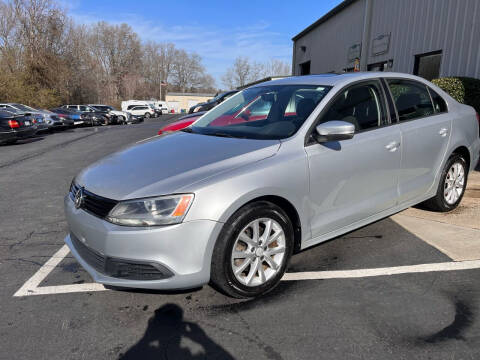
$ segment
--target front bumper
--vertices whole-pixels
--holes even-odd
[[[70,197],[65,196],[65,211],[71,234],[64,239],[75,257],[96,282],[113,286],[133,288],[162,289],[185,289],[201,286],[208,283],[210,278],[210,264],[213,247],[223,224],[214,221],[204,220],[191,221],[176,225],[147,228],[128,227],[112,224],[81,209],[76,209]],[[106,258],[134,263],[141,263],[154,264],[161,269],[167,269],[168,278],[156,280],[147,280],[129,279],[110,276],[111,272],[100,270],[98,266],[86,257],[83,249],[74,246],[78,241],[96,253],[101,254]]]

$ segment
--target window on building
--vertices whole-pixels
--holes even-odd
[[[424,84],[418,82],[399,79],[388,79],[387,81],[391,91],[398,114],[400,122],[431,115],[434,113],[433,106],[427,88]]]
[[[367,69],[369,70],[367,71],[386,71],[392,67],[393,65],[393,60],[387,60],[389,61],[385,61],[372,64],[369,64]]]
[[[300,75],[306,75],[310,74],[310,66],[311,62],[309,61],[302,63],[298,66],[300,66]]]
[[[423,54],[416,55],[415,57],[414,74],[424,78],[430,81],[435,78],[438,78],[440,74],[440,70],[442,55],[442,50]]]
[[[352,86],[337,96],[321,120],[322,123],[327,121],[338,120],[349,122],[355,125],[356,132],[364,130],[376,128],[385,124],[387,119],[383,97],[380,85],[376,82],[370,82]]]

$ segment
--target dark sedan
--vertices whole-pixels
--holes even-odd
[[[60,117],[66,119],[73,120],[73,125],[99,125],[100,123],[95,121],[93,118],[89,117],[86,113],[82,113],[78,111],[72,109],[62,108],[57,108],[51,109],[49,110],[55,113]]]
[[[200,112],[208,111],[225,100],[237,93],[240,90],[233,90],[225,92],[224,92],[217,95],[212,99],[206,102],[197,104],[193,106],[189,109],[189,114]]]
[[[33,122],[34,119],[30,115],[16,114],[11,112],[5,111],[0,111],[0,143],[13,144],[19,140],[22,139],[34,136],[37,131],[37,129]]]

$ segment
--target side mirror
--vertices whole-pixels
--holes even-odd
[[[341,121],[329,121],[319,125],[315,128],[314,137],[317,142],[321,143],[325,142],[345,140],[353,138],[355,130],[355,126],[349,122]]]

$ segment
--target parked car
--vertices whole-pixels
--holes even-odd
[[[206,112],[197,112],[195,113],[186,115],[180,118],[176,121],[165,126],[158,131],[158,135],[166,134],[171,132],[178,131],[189,126],[204,114]]]
[[[103,111],[99,111],[87,105],[64,105],[61,107],[70,110],[74,110],[86,115],[83,119],[84,123],[92,126],[99,125],[108,125],[110,117],[107,113]]]
[[[7,111],[2,109],[0,112],[0,144],[15,144],[18,140],[27,138],[32,137],[36,134],[37,130],[33,122],[33,118],[29,115],[20,114]]]
[[[144,119],[143,115],[131,115],[131,119],[129,123],[128,121],[128,124],[134,124],[139,123],[144,121]]]
[[[126,124],[130,122],[131,122],[131,116],[129,113],[122,111],[115,110],[112,106],[97,104],[89,104],[89,106],[95,110],[107,113],[110,117],[110,123],[119,124]]]
[[[154,117],[156,115],[155,112],[150,106],[146,105],[129,105],[127,108],[127,112],[131,114],[131,115],[135,115],[142,116],[146,118]]]
[[[293,77],[261,83],[243,90],[204,115],[193,124],[181,131],[132,146],[95,163],[76,176],[65,199],[65,210],[70,232],[65,240],[73,254],[97,282],[119,287],[163,289],[182,289],[208,284],[233,297],[255,297],[269,291],[279,283],[293,253],[336,237],[423,202],[433,210],[446,212],[457,208],[465,191],[468,174],[478,163],[480,151],[479,118],[473,108],[459,103],[435,85],[419,77],[397,73],[367,73],[332,74]],[[219,118],[237,113],[239,109],[258,102],[267,115],[239,113],[242,122],[219,126],[211,125]]]
[[[206,102],[196,104],[189,109],[189,114],[197,112],[201,112],[208,111],[217,105],[221,103],[230,97],[236,94],[240,90],[233,90],[225,92],[219,94],[212,99]]]
[[[85,125],[93,125],[98,124],[100,123],[95,123],[95,120],[85,113],[82,113],[76,110],[64,108],[54,108],[49,110],[57,114],[60,118],[70,119],[74,121],[74,126]]]
[[[74,121],[70,116],[63,114],[59,114],[46,109],[41,111],[45,114],[44,115],[47,123],[51,131],[52,130],[63,130],[71,127],[74,126]]]
[[[49,130],[49,126],[45,120],[42,111],[38,110],[22,104],[16,103],[2,103],[0,106],[0,110],[5,110],[13,113],[20,114],[27,114],[31,116],[33,120],[32,120],[37,129],[37,132],[45,132]]]
[[[153,103],[155,104],[154,105],[155,109],[159,111],[159,115],[166,114],[168,114],[168,107],[166,102],[162,101],[157,101]]]

